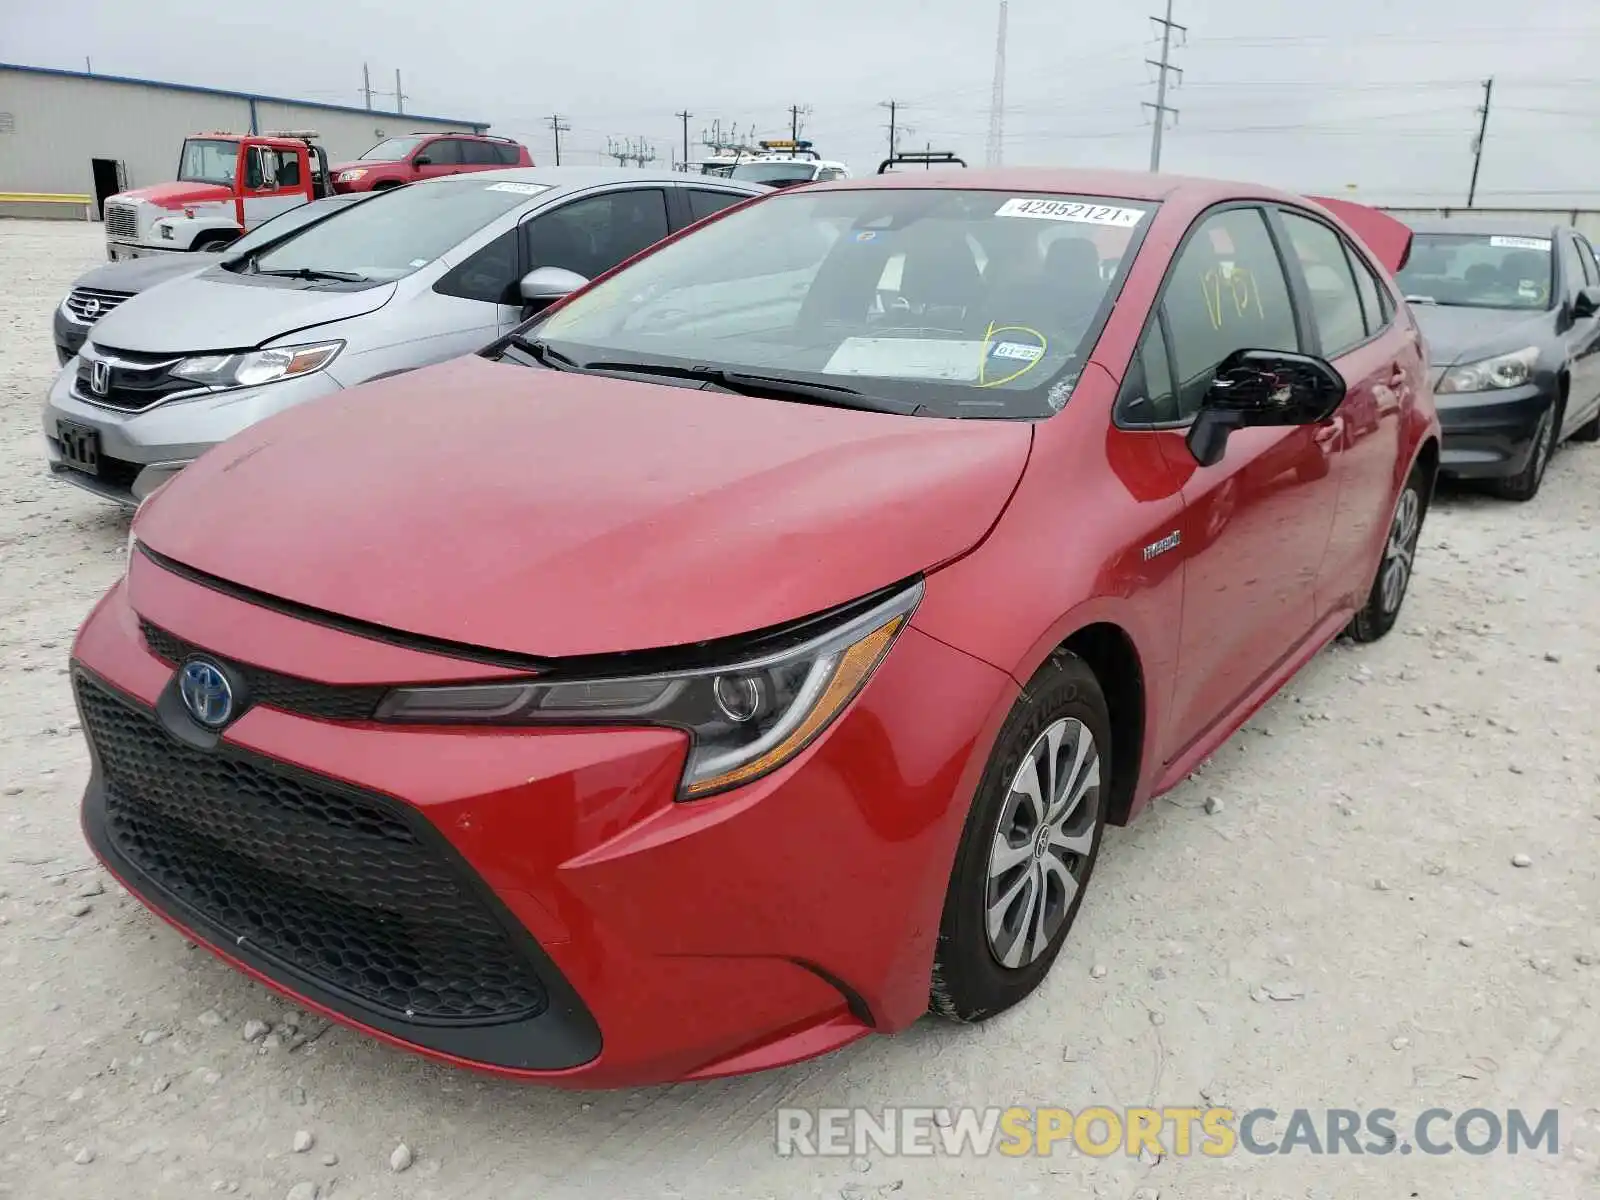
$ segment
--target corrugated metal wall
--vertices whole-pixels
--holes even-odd
[[[183,138],[207,130],[250,131],[253,107],[258,129],[318,130],[332,162],[357,157],[384,137],[411,131],[466,128],[418,117],[341,111],[96,78],[35,73],[0,67],[0,192],[94,193],[92,159],[101,158],[124,162],[128,187],[140,187],[173,179]],[[0,216],[74,216],[82,213],[16,205],[0,207]]]
[[[1571,224],[1592,241],[1600,241],[1600,210],[1576,208],[1515,208],[1399,207],[1384,206],[1384,210],[1403,220],[1408,216],[1454,218],[1489,218],[1552,225]]]

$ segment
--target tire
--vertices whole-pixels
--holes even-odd
[[[1523,503],[1534,498],[1540,489],[1547,466],[1556,448],[1561,417],[1557,405],[1552,404],[1541,417],[1535,433],[1528,461],[1523,470],[1511,477],[1492,481],[1489,486],[1491,493],[1503,499]]]
[[[1345,632],[1356,642],[1369,643],[1377,640],[1391,631],[1397,620],[1413,575],[1416,549],[1428,504],[1427,478],[1420,464],[1413,468],[1398,498],[1378,570],[1365,605],[1350,622]]]
[[[236,235],[229,235],[224,233],[202,235],[193,245],[193,251],[198,253],[223,250],[236,239]]]
[[[1102,842],[1111,779],[1109,711],[1098,681],[1083,659],[1061,651],[1040,668],[1005,721],[980,782],[958,847],[944,904],[932,978],[930,1011],[961,1022],[981,1022],[1015,1005],[1038,987],[1064,944],[1085,895]],[[1030,762],[1036,797],[1048,798],[1053,790],[1057,803],[1045,806],[1046,822],[1041,832],[1038,803],[1016,785],[1028,776]],[[1011,861],[1001,865],[995,853],[1003,842]],[[991,899],[1000,918],[991,936]],[[1041,918],[1022,927],[1029,911]]]

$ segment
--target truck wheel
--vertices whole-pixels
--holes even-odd
[[[208,233],[197,238],[192,248],[196,252],[220,251],[237,239],[237,235],[218,233]]]

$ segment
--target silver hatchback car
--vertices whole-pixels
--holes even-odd
[[[374,196],[251,255],[237,256],[131,297],[97,322],[77,356],[65,363],[42,412],[49,468],[56,476],[130,508],[201,453],[273,413],[361,383],[476,351],[558,297],[671,233],[734,203],[772,190],[762,185],[681,173],[566,167],[509,169],[425,181]]]

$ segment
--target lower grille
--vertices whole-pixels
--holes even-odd
[[[103,219],[106,233],[108,237],[120,239],[137,240],[138,226],[136,210],[133,206],[114,202],[106,202],[103,207]]]
[[[380,685],[331,685],[241,664],[232,663],[243,679],[249,702],[325,720],[366,720],[372,718],[379,703],[389,689]],[[206,652],[147,621],[141,620],[141,631],[147,645],[156,656],[175,665],[192,655]]]
[[[66,301],[66,307],[78,321],[84,324],[92,324],[124,302],[132,293],[79,287],[71,290]]]
[[[499,921],[417,815],[388,799],[287,771],[227,747],[208,753],[180,744],[163,730],[155,717],[81,674],[74,679],[85,727],[103,777],[106,836],[113,848],[154,885],[242,945],[322,986],[405,1022],[472,1024],[528,1019],[546,1011],[547,988]]]

